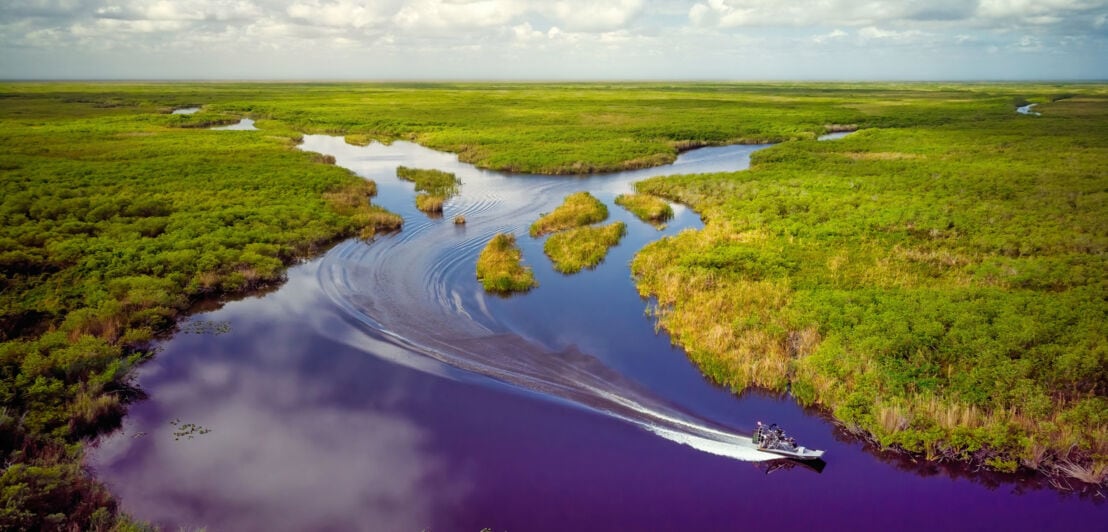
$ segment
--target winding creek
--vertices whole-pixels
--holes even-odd
[[[635,181],[658,175],[742,170],[759,146],[712,147],[687,152],[666,167],[578,178],[507,174],[480,170],[449,155],[404,142],[351,146],[338,137],[308,134],[300,148],[334,156],[336,163],[378,183],[377,203],[405,217],[404,230],[369,243],[347,239],[319,258],[291,268],[281,288],[195,315],[138,374],[148,399],[132,406],[121,431],[103,438],[87,462],[134,516],[171,528],[206,526],[210,530],[397,530],[734,529],[761,522],[785,529],[958,529],[987,521],[994,529],[1056,529],[1095,522],[1104,517],[1104,504],[1012,477],[999,477],[872,452],[816,413],[803,410],[789,399],[748,392],[739,398],[705,380],[664,332],[656,332],[632,283],[628,265],[635,252],[654,239],[702,226],[697,214],[675,204],[675,217],[662,231],[642,222],[612,202]],[[608,205],[612,220],[625,221],[629,232],[599,267],[570,276],[559,275],[542,252],[542,240],[526,236],[529,223],[578,190],[588,190]],[[473,275],[476,256],[489,238],[500,230],[514,232],[541,286],[529,293],[506,298],[485,294]],[[828,465],[821,473],[753,451],[746,438],[756,419],[782,423],[807,446],[827,450]],[[430,218],[415,208],[413,186],[394,177],[397,165],[453,171],[463,182],[460,194],[446,202],[444,218]],[[467,225],[453,225],[456,214],[465,215]]]

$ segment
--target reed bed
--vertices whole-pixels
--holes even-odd
[[[532,269],[522,265],[522,253],[517,244],[514,235],[507,233],[497,233],[488,243],[479,255],[476,266],[476,275],[485,290],[503,294],[527,291],[536,286],[537,282],[534,278]]]
[[[552,260],[555,270],[565,274],[574,274],[586,268],[594,268],[603,261],[611,247],[617,245],[626,232],[626,225],[622,222],[615,222],[604,226],[590,226],[574,228],[554,234],[548,238],[544,244],[544,252]]]
[[[588,225],[604,221],[608,216],[608,207],[587,192],[577,192],[567,196],[561,205],[551,212],[543,215],[530,226],[530,233],[532,237],[538,237],[546,234]]]
[[[673,209],[666,201],[660,198],[646,194],[620,194],[615,199],[615,203],[620,206],[626,209],[645,222],[659,226],[673,217]]]

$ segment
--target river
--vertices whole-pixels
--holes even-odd
[[[194,315],[137,376],[149,398],[132,406],[120,432],[103,438],[87,463],[121,500],[126,512],[169,528],[206,526],[210,530],[395,530],[735,529],[758,524],[784,529],[972,529],[1053,529],[1085,526],[1104,517],[1103,504],[1011,476],[997,476],[876,453],[788,398],[748,392],[740,398],[708,382],[652,321],[630,278],[629,261],[650,240],[702,226],[697,214],[675,204],[676,216],[662,231],[641,222],[612,202],[635,181],[656,175],[742,170],[759,146],[714,147],[685,152],[670,166],[588,177],[513,175],[481,170],[447,155],[406,142],[353,147],[337,137],[308,134],[300,148],[335,156],[337,164],[378,182],[378,203],[405,217],[404,230],[369,242],[345,240],[319,258],[291,268],[281,288]],[[611,220],[625,221],[629,232],[599,267],[569,277],[556,273],[542,252],[542,241],[525,235],[529,223],[577,190],[587,190],[610,206]],[[528,293],[504,298],[483,293],[474,276],[474,260],[487,239],[500,230],[514,232],[541,286]],[[780,422],[806,446],[828,451],[822,472],[752,452],[744,438],[757,420]],[[415,209],[413,186],[394,177],[397,165],[453,171],[462,181],[461,193],[446,203],[444,218],[431,218]],[[465,226],[452,224],[456,213],[467,217]]]

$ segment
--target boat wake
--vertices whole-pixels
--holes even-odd
[[[565,193],[576,190],[627,190],[631,181],[657,174],[673,173],[673,167],[625,173],[615,178],[588,180],[539,176],[512,176],[482,171],[433,151],[430,163],[419,161],[421,147],[397,143],[401,158],[383,152],[383,146],[355,147],[320,136],[307,136],[304,148],[334,155],[338,164],[377,181],[381,194],[373,201],[405,216],[404,230],[368,243],[352,240],[339,244],[325,256],[318,272],[322,292],[367,334],[398,347],[387,356],[395,362],[426,371],[437,371],[427,358],[552,399],[629,422],[666,439],[713,454],[746,461],[774,460],[780,458],[757,450],[750,437],[690,413],[669,402],[575,346],[555,351],[517,332],[497,312],[473,276],[476,258],[484,244],[498,231],[519,232],[526,221],[559,202]],[[425,164],[456,173],[463,180],[462,193],[448,201],[448,209],[471,220],[463,228],[443,220],[431,220],[412,209],[410,185],[396,185],[394,168],[399,164],[414,166]],[[737,162],[692,155],[698,169]]]

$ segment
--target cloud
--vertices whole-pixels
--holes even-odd
[[[525,3],[513,0],[415,0],[405,3],[392,19],[401,28],[424,29],[467,29],[497,27],[507,25],[527,9]]]
[[[858,36],[865,40],[883,40],[901,42],[913,41],[926,35],[922,32],[917,30],[901,31],[886,30],[878,28],[874,26],[868,26],[858,30]]]
[[[317,390],[300,391],[303,380],[282,380],[279,375],[252,376],[238,368],[214,363],[209,368],[189,368],[199,374],[193,382],[172,383],[159,390],[158,402],[175,406],[174,415],[209,429],[212,433],[174,440],[166,419],[140,429],[151,433],[138,439],[120,433],[106,440],[89,460],[110,480],[116,494],[140,507],[143,517],[158,522],[204,524],[211,520],[228,529],[310,530],[317,529],[419,530],[432,520],[437,507],[459,504],[468,489],[463,481],[442,479],[448,466],[430,450],[430,435],[409,420],[381,411],[338,407],[319,401],[327,393]],[[128,420],[127,432],[135,433],[134,420]],[[219,400],[202,400],[204,394],[215,395]],[[298,501],[294,511],[289,511],[290,501]],[[276,394],[274,390],[291,393],[292,397]]]
[[[682,68],[692,68],[684,58],[707,50],[774,54],[778,69],[786,64],[785,58],[849,49],[853,53],[912,44],[949,47],[947,58],[994,45],[1000,54],[1035,49],[1084,55],[1071,61],[1100,67],[1083,78],[1108,76],[1108,65],[1092,58],[1105,55],[1108,44],[1108,0],[676,0],[13,0],[0,1],[0,71],[17,78],[27,74],[12,67],[31,65],[36,73],[50,65],[41,59],[54,56],[58,76],[68,72],[61,66],[66,57],[90,56],[107,51],[135,56],[172,52],[180,58],[196,57],[193,68],[216,64],[212,57],[225,57],[259,73],[293,77],[306,60],[305,52],[353,58],[376,73],[381,62],[410,68],[463,68],[460,51],[478,65],[499,65],[508,77],[521,70],[517,61],[560,61],[569,72],[593,60],[586,72],[610,72],[621,57],[627,60],[650,55],[659,69],[667,57]],[[114,65],[102,54],[103,69],[122,72],[135,67],[130,60]],[[729,65],[718,63],[695,69],[698,77]],[[1022,36],[1037,38],[1037,45],[1019,45]],[[168,60],[150,57],[149,64],[160,67]],[[589,46],[605,53],[590,57]],[[557,65],[550,64],[543,71],[557,72]],[[312,62],[311,73],[325,68]]]
[[[592,0],[558,0],[550,3],[548,8],[539,10],[558,21],[563,28],[576,31],[611,31],[625,28],[629,22],[642,13],[644,6],[643,0],[615,0],[603,2]]]
[[[743,27],[866,26],[891,25],[909,25],[921,23],[963,23],[981,28],[995,28],[999,26],[1015,24],[1039,25],[1086,24],[1097,15],[1108,11],[1108,1],[1102,0],[802,0],[783,2],[772,0],[707,0],[698,2],[689,9],[688,18],[692,24],[702,27],[735,28]]]
[[[835,29],[829,33],[812,37],[811,40],[817,44],[821,44],[846,38],[849,34],[841,29]]]
[[[98,3],[93,0],[7,0],[0,8],[0,18],[26,17],[59,18],[68,18],[89,11],[88,5]]]
[[[928,11],[946,11],[942,6],[955,3],[941,0],[937,3],[931,2],[828,0],[799,0],[787,2],[768,0],[708,0],[693,5],[689,12],[689,19],[698,26],[713,26],[725,28],[741,27],[843,25],[849,26],[868,25],[893,19],[908,19]]]
[[[225,21],[241,21],[260,16],[262,12],[260,8],[248,0],[138,0],[126,4],[108,3],[99,6],[94,9],[95,18],[102,19],[142,20],[165,21],[171,20],[180,21],[202,21],[206,20]]]
[[[341,27],[362,28],[373,25],[378,25],[387,20],[387,15],[371,5],[353,0],[306,0],[291,4],[285,11],[290,18],[297,23],[307,25],[321,25],[331,27]]]

